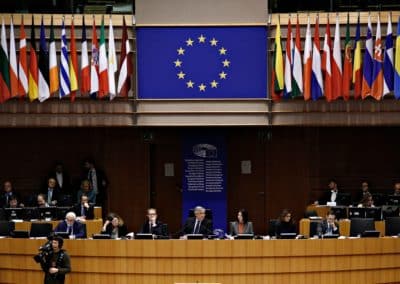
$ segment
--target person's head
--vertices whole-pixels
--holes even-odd
[[[155,222],[157,218],[157,210],[154,208],[151,208],[147,209],[147,217],[149,221]]]
[[[62,250],[63,243],[63,239],[60,237],[56,237],[54,238],[53,238],[51,242],[53,250],[56,252],[58,252],[61,248]]]
[[[52,178],[52,177],[48,179],[48,188],[52,188],[53,190],[56,186],[56,182],[55,178]]]
[[[73,212],[68,212],[66,215],[66,216],[65,220],[68,225],[71,226],[73,225],[76,219],[76,214]]]
[[[44,194],[38,194],[37,199],[37,206],[40,207],[45,207],[46,205],[46,198]]]
[[[56,173],[61,173],[65,170],[64,169],[63,163],[59,162],[56,162],[55,165],[54,169]]]
[[[365,194],[361,202],[362,206],[365,207],[372,207],[374,202],[373,199],[372,195],[370,194]]]
[[[206,211],[204,207],[200,206],[196,206],[194,210],[194,214],[196,218],[198,221],[202,221],[205,217],[205,211]]]
[[[5,193],[8,193],[13,191],[13,189],[11,181],[5,181],[3,185],[3,189]]]
[[[82,194],[80,200],[82,205],[83,205],[89,202],[89,199],[87,195],[86,194]]]
[[[89,192],[91,189],[90,181],[86,179],[84,180],[82,180],[81,183],[81,188],[83,192]]]
[[[361,184],[361,188],[363,192],[368,192],[369,190],[369,185],[367,181],[363,181]]]
[[[280,215],[280,220],[281,222],[285,222],[287,223],[292,222],[292,215],[290,210],[288,209],[283,209]]]
[[[86,158],[88,159],[85,159],[83,164],[84,168],[88,170],[94,168],[94,160],[90,158]]]
[[[333,180],[330,180],[328,184],[328,188],[331,190],[337,190],[337,185],[336,181],[332,179]]]
[[[335,213],[332,211],[328,211],[326,217],[326,219],[328,223],[332,223],[335,222],[336,218]]]
[[[10,198],[9,203],[9,207],[12,208],[17,208],[18,206],[18,200],[16,196],[14,195]]]
[[[118,215],[115,213],[109,213],[107,216],[107,220],[110,221],[113,227],[122,226],[124,223],[123,219]]]
[[[400,194],[400,182],[398,181],[399,182],[395,182],[394,186],[394,190],[396,194]]]
[[[248,221],[248,213],[245,209],[241,209],[238,211],[237,218],[237,219],[239,223],[244,223],[245,225]]]

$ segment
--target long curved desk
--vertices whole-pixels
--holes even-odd
[[[72,273],[68,275],[66,283],[74,284],[85,283],[146,283],[162,284],[169,283],[298,283],[391,283],[400,281],[400,238],[376,238],[375,239],[283,240],[182,240],[66,240],[65,247],[71,256],[72,266]],[[0,239],[0,283],[41,283],[43,275],[32,257],[44,240],[12,239]]]

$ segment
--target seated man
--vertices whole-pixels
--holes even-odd
[[[73,211],[79,219],[84,221],[85,220],[94,219],[94,207],[89,204],[88,201],[88,197],[86,194],[82,194],[80,199],[80,203],[76,204],[73,208]]]
[[[84,193],[88,198],[88,202],[94,204],[96,203],[96,194],[91,187],[89,180],[86,179],[81,181],[80,189],[78,190],[77,195],[78,203],[80,202],[81,198],[81,197]]]
[[[336,217],[334,212],[332,211],[328,211],[326,217],[326,219],[322,221],[319,225],[318,232],[319,232],[323,235],[327,235],[340,234],[339,230],[339,226],[337,222],[336,221]]]
[[[158,215],[156,209],[150,207],[147,211],[147,217],[148,221],[145,222],[142,227],[140,231],[140,233],[149,233],[158,236],[162,236],[167,237],[168,235],[168,231],[167,226],[157,219]]]
[[[83,238],[85,237],[85,233],[84,228],[82,224],[76,221],[76,214],[73,212],[68,212],[65,219],[58,224],[54,231],[57,232],[67,232],[73,238]]]
[[[357,204],[361,202],[364,198],[367,195],[371,195],[370,188],[369,190],[369,185],[367,181],[363,181],[361,185],[361,191],[358,192],[354,203]]]
[[[195,217],[189,217],[186,221],[181,231],[184,234],[199,234],[208,235],[213,233],[213,226],[212,221],[205,218],[205,208],[204,208],[200,206],[196,206],[194,210],[194,213]]]
[[[49,205],[46,201],[46,196],[43,194],[38,194],[37,199],[37,206],[38,208],[42,208],[49,207]]]
[[[51,206],[55,206],[57,205],[60,193],[58,188],[57,187],[57,183],[55,179],[56,178],[50,178],[48,179],[47,188],[44,193],[46,196],[46,202]]]
[[[15,192],[13,187],[11,181],[5,181],[3,185],[3,192],[0,196],[0,207],[9,207],[11,199],[15,197],[16,198],[19,200],[19,197],[16,192]],[[21,204],[21,207],[23,207],[23,204]]]
[[[400,196],[400,182],[395,182],[394,186],[394,190],[393,195],[398,196]]]

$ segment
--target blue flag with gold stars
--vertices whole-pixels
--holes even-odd
[[[243,98],[265,98],[267,91],[267,36],[266,27],[138,27],[137,32],[137,59],[138,97],[142,99],[177,99]]]

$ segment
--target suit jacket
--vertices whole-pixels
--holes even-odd
[[[118,229],[118,238],[125,237],[128,232],[126,225],[122,225],[117,227]],[[113,227],[112,223],[109,223],[107,226],[105,231],[103,231],[101,232],[107,234],[112,235]]]
[[[72,229],[73,227],[73,236],[74,234],[76,238],[85,238],[86,236],[85,229],[84,231],[84,226],[80,223],[76,221],[73,224]],[[68,226],[65,220],[63,221],[61,221],[57,226],[54,231],[57,232],[67,232]]]
[[[324,220],[319,224],[320,226],[321,227],[317,230],[320,231],[323,235],[327,233],[328,233],[328,224],[326,220]],[[332,234],[340,234],[339,228],[339,224],[336,222],[335,221],[336,229],[337,230],[333,230],[333,227],[332,230]]]
[[[169,235],[168,233],[168,229],[167,225],[158,220],[157,219],[155,226],[152,226],[150,229],[150,225],[149,222],[145,222],[142,227],[140,231],[140,233],[150,233],[159,236],[165,236],[165,237]]]
[[[16,197],[19,203],[22,201],[20,199],[17,193],[11,191],[11,193],[7,194],[4,192],[1,193],[0,198],[0,208],[3,207],[9,207],[9,201],[10,201],[12,197]],[[8,199],[7,197],[8,194]]]
[[[54,188],[53,191],[51,201],[57,200],[57,204],[56,204],[57,206],[60,198],[60,190],[58,188]],[[46,187],[42,192],[46,197],[46,202],[48,201],[47,196],[48,192],[48,188]],[[54,206],[55,205],[49,204],[50,206]]]
[[[71,186],[71,182],[69,174],[66,171],[62,172],[62,187],[59,183],[57,179],[57,173],[54,171],[53,171],[49,173],[48,178],[53,178],[56,180],[57,188],[58,188],[64,193],[70,193]]]
[[[238,229],[238,225],[240,224],[236,221],[232,222],[230,222],[230,235],[234,236],[235,235],[239,234]],[[254,234],[253,230],[253,226],[252,222],[248,222],[244,225],[244,229],[243,234]]]
[[[94,207],[90,205],[89,204],[89,208],[84,208],[86,219],[94,219]],[[77,216],[82,216],[81,205],[82,204],[78,203],[72,209],[72,210],[76,215]]]
[[[204,218],[206,219],[203,219],[200,225],[199,232],[197,233],[205,235],[209,235],[213,233],[213,225],[211,220]],[[189,217],[186,221],[181,231],[184,234],[193,234],[194,229],[196,221],[196,218],[194,217]]]
[[[285,222],[277,221],[275,226],[276,232],[275,232],[278,237],[281,233],[297,233],[297,229],[295,224],[291,222]]]

